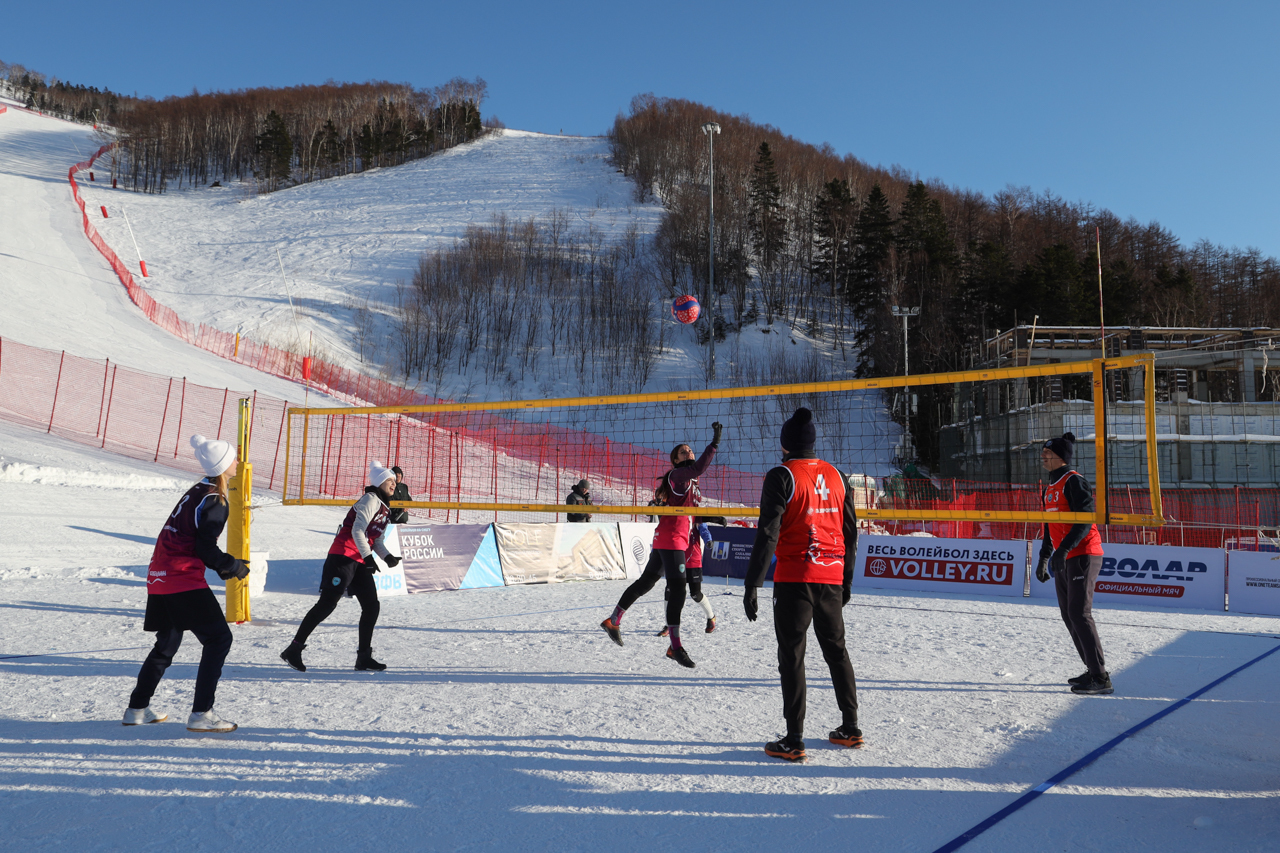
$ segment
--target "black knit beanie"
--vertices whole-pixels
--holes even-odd
[[[812,412],[808,409],[803,407],[796,410],[793,416],[783,424],[781,432],[781,444],[783,448],[794,454],[812,451],[816,442],[816,429],[812,421]]]
[[[1066,432],[1059,438],[1050,439],[1045,442],[1043,447],[1048,449],[1062,459],[1067,466],[1071,466],[1076,438],[1072,432]]]

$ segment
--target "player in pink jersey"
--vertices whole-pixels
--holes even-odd
[[[226,441],[210,441],[197,434],[189,440],[207,476],[184,494],[169,517],[157,539],[148,571],[147,602],[143,630],[156,633],[156,642],[141,668],[123,720],[125,726],[166,721],[167,715],[155,713],[150,707],[152,695],[181,645],[184,631],[191,631],[203,647],[187,730],[202,733],[235,731],[236,724],[220,719],[213,711],[216,688],[233,639],[223,612],[204,577],[206,568],[212,569],[223,579],[247,577],[248,569],[242,561],[223,552],[217,543],[228,518],[228,482],[237,469],[236,449]]]
[[[401,560],[386,549],[383,539],[390,517],[389,504],[397,485],[395,473],[375,460],[370,466],[367,486],[361,498],[350,508],[336,534],[323,567],[319,599],[304,618],[293,640],[279,657],[297,671],[307,671],[301,655],[307,639],[319,624],[332,613],[345,593],[355,596],[362,607],[358,630],[358,647],[355,671],[382,671],[387,667],[373,658],[371,644],[373,631],[380,613],[380,606],[373,574],[380,571],[373,554],[381,556],[389,567],[397,566]]]

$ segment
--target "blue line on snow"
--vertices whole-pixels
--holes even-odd
[[[1235,675],[1280,650],[1278,645],[1130,728],[1041,784],[959,836],[938,848],[934,853],[950,853],[1025,806],[1052,788],[1086,767],[1123,741],[1172,713]]]

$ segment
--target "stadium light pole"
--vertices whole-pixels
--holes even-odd
[[[901,307],[896,305],[891,308],[893,317],[902,317],[904,342],[904,377],[909,377],[908,318],[920,315],[920,307]],[[911,409],[909,385],[904,385],[904,426],[906,427],[905,436],[904,451],[910,452],[911,448],[910,419]]]
[[[706,304],[710,310],[715,292],[714,277],[714,136],[722,131],[720,125],[714,122],[707,122],[701,126],[701,130],[708,138],[709,146],[709,289]],[[710,363],[709,378],[713,382],[716,378],[715,357],[715,345],[714,310],[711,310],[709,319],[710,333]]]

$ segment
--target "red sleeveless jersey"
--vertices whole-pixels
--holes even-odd
[[[361,563],[363,557],[353,537],[353,531],[359,500],[349,510],[337,532],[328,552],[331,555],[342,555]],[[374,542],[382,537],[389,522],[389,508],[379,500],[376,513],[364,531],[371,549]],[[366,493],[361,500],[370,494]]]
[[[206,502],[218,500],[216,488],[212,483],[201,481],[188,490],[175,507],[157,539],[149,567],[147,586],[148,594],[171,594],[209,587],[205,577],[206,566],[195,552],[196,537],[202,509]]]
[[[1066,481],[1079,474],[1073,470],[1059,478],[1057,482],[1046,487],[1043,498],[1045,512],[1071,512],[1064,493]],[[1070,559],[1084,555],[1103,555],[1103,551],[1099,532],[1095,523],[1079,545],[1070,551],[1065,558]],[[1073,525],[1048,523],[1047,526],[1051,543],[1055,549],[1060,545]]]
[[[845,547],[843,531],[843,507],[847,487],[840,473],[831,464],[819,459],[789,459],[782,464],[792,475],[793,487],[784,512],[775,553],[778,562],[774,572],[774,582],[795,582],[843,584]]]

